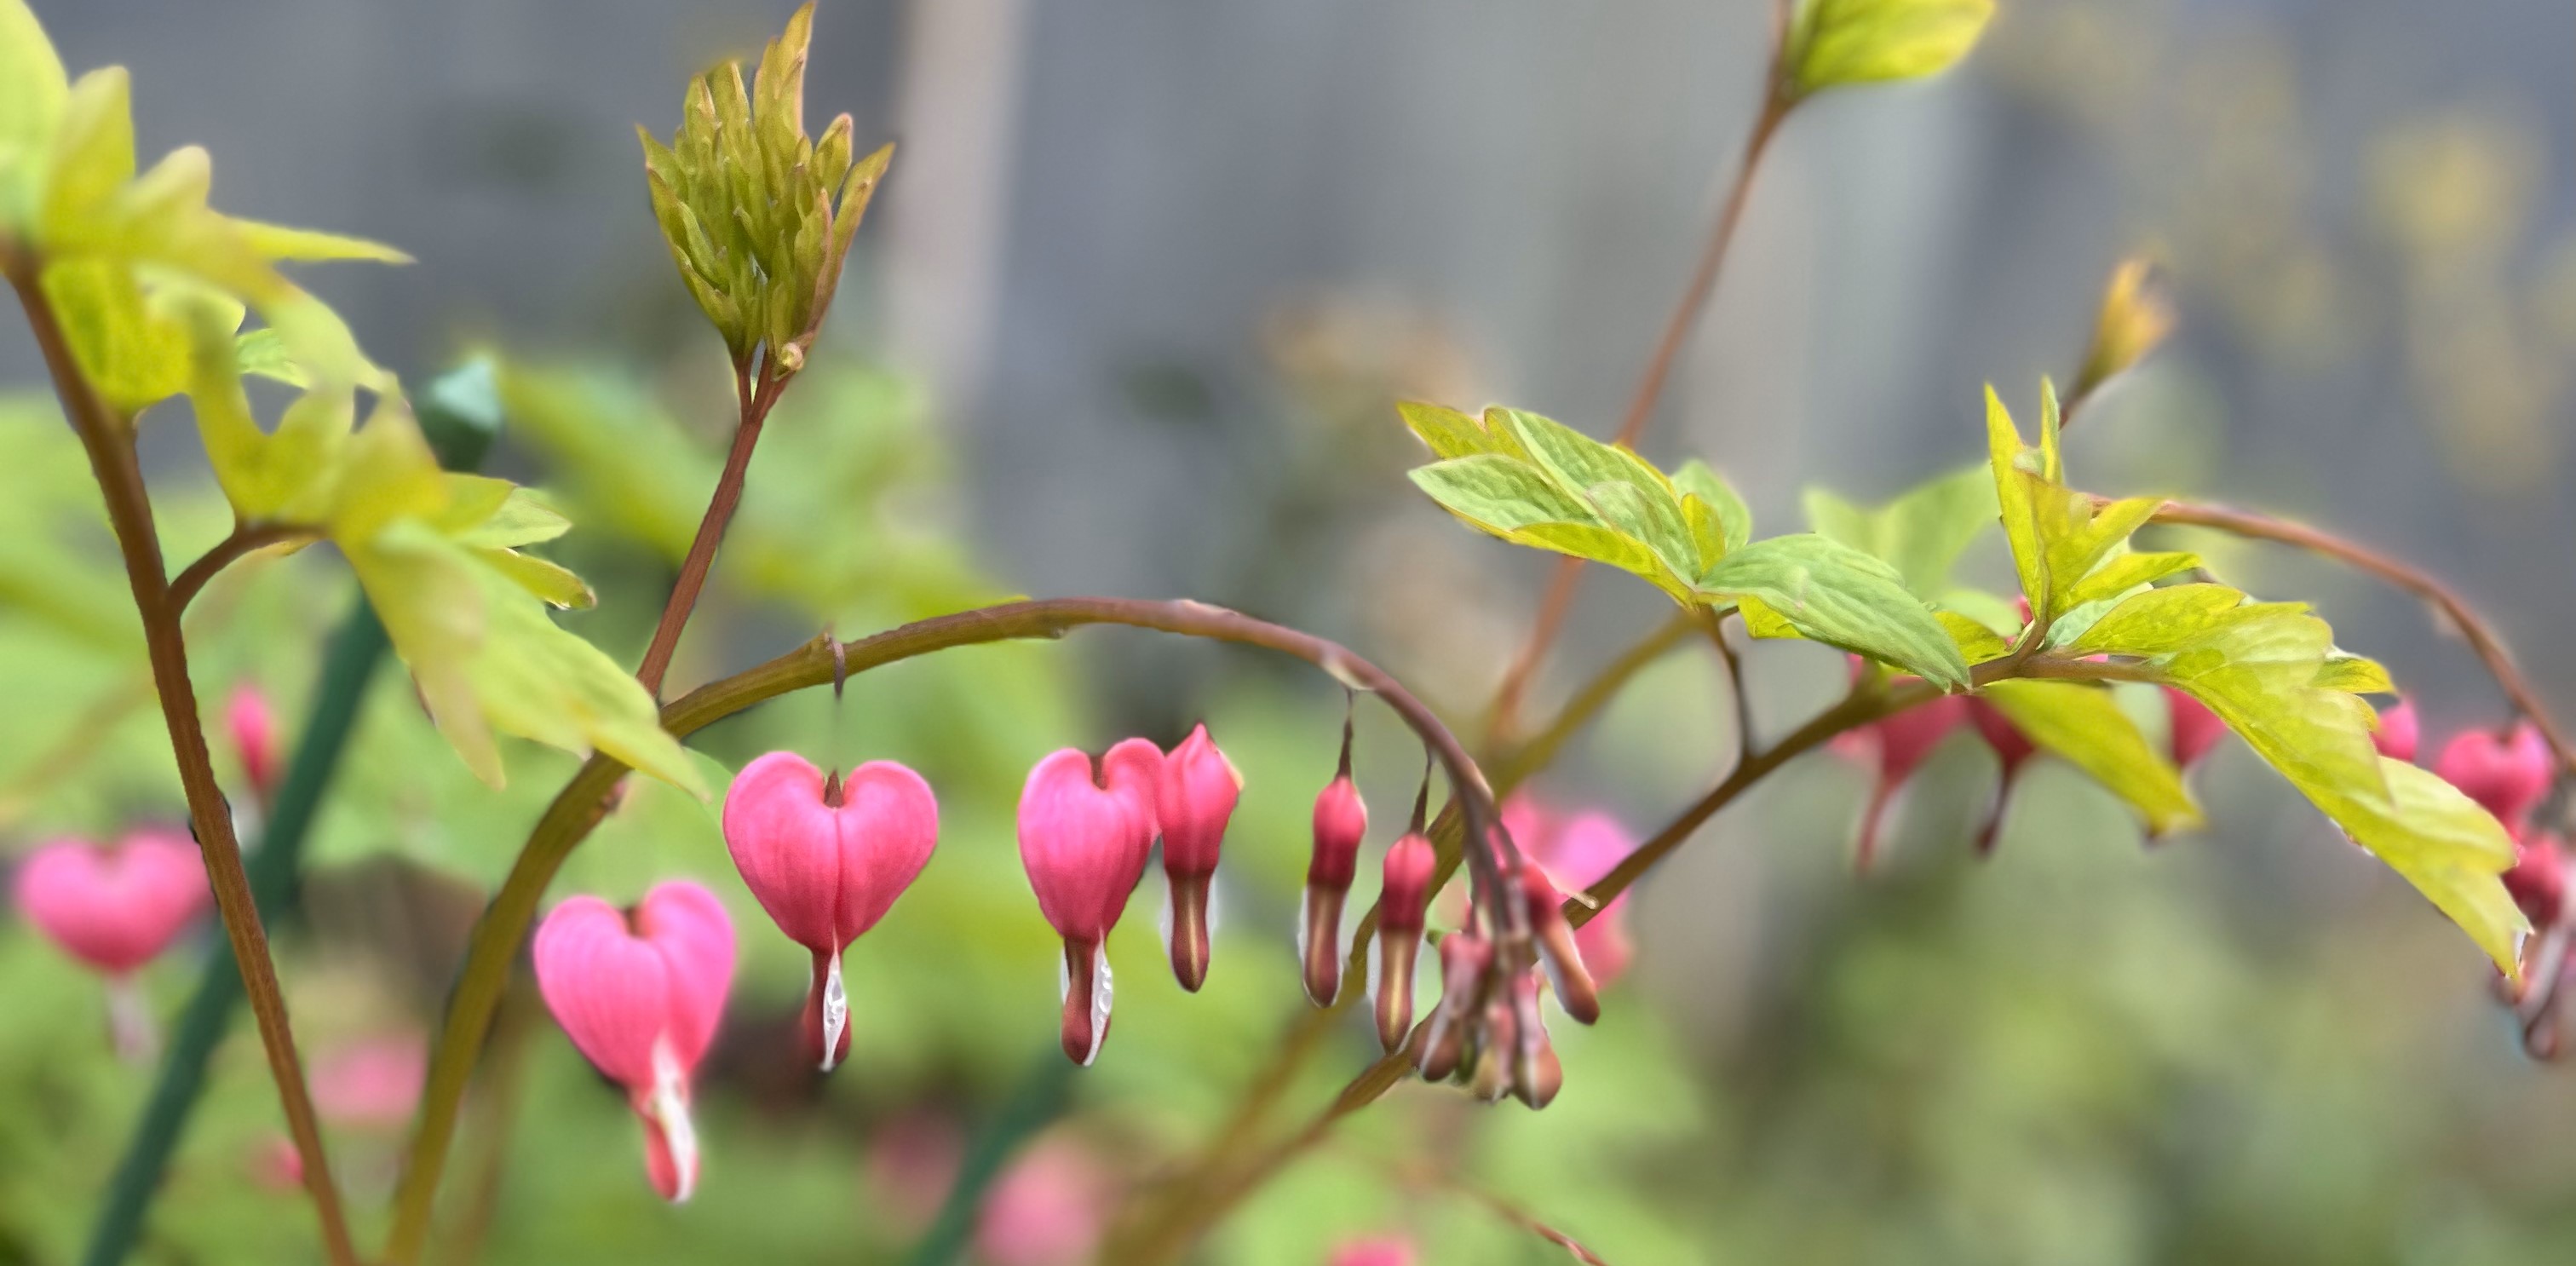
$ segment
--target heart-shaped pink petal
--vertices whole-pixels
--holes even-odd
[[[657,885],[630,917],[596,896],[569,897],[550,912],[535,935],[532,954],[541,995],[574,1044],[606,1075],[630,1087],[650,1087],[655,1079],[654,1046],[661,1041],[684,1073],[695,1066],[711,1040],[729,988],[736,953],[733,929],[718,899],[704,887],[686,880]]]
[[[602,1072],[627,1088],[630,1102],[645,1130],[647,1175],[666,1200],[685,1201],[693,1189],[699,1161],[688,1108],[690,1075],[706,1051],[721,1015],[735,960],[735,939],[729,918],[712,892],[686,880],[658,884],[630,916],[589,895],[568,898],[548,914],[535,936],[532,953],[540,994],[573,1043]]]
[[[28,919],[65,950],[108,974],[127,974],[160,954],[207,905],[211,898],[199,850],[188,837],[159,829],[133,832],[115,846],[104,848],[76,840],[55,841],[36,850],[23,865],[15,885],[19,906]]]
[[[876,925],[926,865],[937,843],[937,803],[931,788],[918,774],[898,763],[877,760],[857,767],[841,784],[839,805],[826,803],[827,780],[823,772],[794,752],[778,751],[756,758],[739,773],[727,795],[722,824],[728,847],[748,887],[789,938],[819,953],[834,953]]]

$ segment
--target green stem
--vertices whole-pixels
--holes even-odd
[[[117,1266],[138,1244],[148,1209],[205,1083],[209,1061],[244,998],[242,977],[230,957],[210,958],[173,1033],[150,1098],[118,1164],[82,1260],[86,1266]],[[264,917],[274,918],[291,907],[302,853],[313,820],[356,721],[369,680],[387,648],[386,634],[362,596],[331,639],[308,715],[264,831],[262,844],[244,866],[254,901]],[[488,427],[425,408],[421,422],[445,467],[467,471],[479,465],[492,437]]]

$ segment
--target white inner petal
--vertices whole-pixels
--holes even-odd
[[[677,1177],[673,1203],[684,1202],[692,1195],[698,1166],[693,1124],[688,1111],[686,1075],[665,1038],[658,1038],[653,1049],[654,1088],[650,1099],[651,1115],[662,1133]]]
[[[829,961],[822,1000],[823,1048],[820,1063],[821,1070],[828,1073],[836,1066],[839,1044],[848,1024],[848,1000],[845,985],[840,951],[835,951]]]
[[[1082,1062],[1086,1068],[1095,1060],[1103,1044],[1110,1019],[1113,990],[1112,975],[1104,944],[1094,949],[1094,969],[1095,977],[1091,1000],[1092,1026],[1090,1046]]]

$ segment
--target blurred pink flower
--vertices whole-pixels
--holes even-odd
[[[1105,1227],[1111,1198],[1108,1178],[1090,1150],[1067,1136],[1039,1140],[1001,1174],[986,1196],[974,1240],[978,1254],[994,1266],[1075,1266],[1089,1261]]]
[[[212,899],[199,850],[187,835],[151,828],[132,833],[115,845],[103,847],[77,840],[59,840],[34,850],[18,874],[16,888],[17,905],[29,920],[64,950],[110,976],[127,975],[161,953]]]
[[[1063,940],[1061,1046],[1070,1059],[1087,1067],[1098,1055],[1110,1021],[1111,988],[1105,943],[1142,876],[1157,833],[1159,791],[1165,759],[1161,749],[1145,739],[1131,738],[1114,745],[1097,764],[1080,749],[1062,749],[1042,759],[1029,773],[1019,805],[1017,824],[1021,858],[1043,915]]]
[[[865,1151],[865,1175],[878,1215],[895,1235],[906,1239],[926,1230],[952,1186],[963,1158],[965,1140],[956,1123],[934,1112],[914,1109],[887,1121],[874,1132]]]
[[[406,1124],[415,1108],[425,1080],[427,1053],[425,1043],[416,1036],[379,1035],[362,1039],[323,1053],[314,1060],[308,1079],[317,1112],[338,1124],[364,1128],[393,1128]]]
[[[1413,1266],[1418,1259],[1416,1247],[1409,1238],[1398,1235],[1385,1235],[1347,1241],[1334,1249],[1328,1260],[1328,1266]]]

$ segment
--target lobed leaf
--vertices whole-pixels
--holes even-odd
[[[1905,588],[1894,569],[1880,560],[1817,534],[1794,534],[1754,542],[1730,554],[1698,581],[1697,592],[1703,601],[1744,603],[1749,627],[1756,627],[1756,609],[1794,629],[1797,633],[1910,671],[1947,690],[1965,689],[1969,673],[1958,644],[1932,610]]]
[[[1978,692],[2036,745],[2067,761],[2125,801],[2138,815],[2151,837],[2201,825],[2202,815],[2183,783],[2179,772],[2138,729],[2107,688],[2069,681],[2010,679],[1990,683]]]

